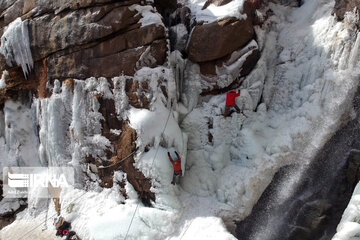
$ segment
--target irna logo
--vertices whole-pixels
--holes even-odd
[[[68,187],[69,185],[64,174],[60,174],[60,176],[45,173],[43,174],[14,174],[8,173],[8,185],[11,187],[15,188],[40,187],[48,187],[49,182],[53,187]]]
[[[27,198],[29,194],[36,194],[37,197],[41,198],[58,197],[63,189],[74,185],[74,169],[70,167],[23,167],[8,167],[3,169],[3,196],[6,198]]]

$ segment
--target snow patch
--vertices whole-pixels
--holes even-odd
[[[141,5],[134,4],[128,8],[132,11],[136,10],[140,15],[141,13],[142,17],[139,21],[140,22],[142,27],[149,25],[155,24],[157,25],[164,26],[161,15],[155,11],[154,7],[150,5],[141,6]]]
[[[215,6],[214,4],[210,4],[206,9],[202,10],[206,0],[190,0],[188,1],[183,1],[185,5],[190,8],[192,16],[197,22],[202,22],[209,23],[228,17],[234,17],[240,19],[247,19],[247,14],[241,14],[245,0],[234,0],[227,4],[222,6]]]
[[[10,74],[5,70],[4,70],[1,77],[0,82],[0,90],[6,87],[6,83],[5,81],[6,77]]]

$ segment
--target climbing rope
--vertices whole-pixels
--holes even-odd
[[[183,234],[181,236],[179,240],[181,240],[185,235],[187,231],[190,227],[194,220],[193,218],[190,223],[187,227]]]
[[[140,203],[140,201],[139,201],[136,206],[135,210],[133,214],[128,228],[126,234],[124,238],[124,240],[126,240],[132,224],[137,211]],[[171,114],[172,110],[170,110],[168,116],[163,130],[162,131],[161,135],[164,134],[165,131]],[[159,148],[160,145],[158,145],[156,149],[155,155],[154,155],[150,169],[151,171],[153,166],[153,165],[155,161],[155,159],[157,155]]]
[[[138,148],[136,148],[136,149],[124,158],[118,162],[115,163],[108,166],[104,166],[98,168],[102,169],[105,169],[110,168],[117,165],[121,163],[137,152]]]
[[[47,225],[48,213],[49,206],[50,198],[48,198],[47,201],[46,215],[45,218],[44,226],[42,230],[43,231],[45,231],[47,229]],[[48,192],[49,194],[49,189]]]

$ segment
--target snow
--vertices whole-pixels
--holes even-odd
[[[215,239],[232,240],[236,239],[235,237],[228,232],[224,226],[223,222],[218,218],[214,217],[197,217],[191,221],[191,225],[189,224],[186,232],[184,232],[182,239],[186,240],[197,239]]]
[[[28,78],[29,74],[33,67],[33,61],[30,46],[29,32],[28,31],[29,20],[22,21],[20,17],[19,17],[8,25],[3,34],[1,40],[0,53],[4,55],[6,62],[9,66],[13,66],[14,63],[19,66],[21,66],[25,77]]]
[[[8,72],[5,70],[4,70],[1,77],[0,82],[0,90],[5,88],[6,86],[6,84],[5,79],[7,75],[8,77]]]
[[[140,22],[142,27],[149,25],[155,24],[157,25],[164,26],[161,15],[155,11],[153,6],[149,5],[142,6],[137,4],[135,4],[131,6],[130,5],[129,10],[133,11],[136,10],[140,15],[141,13],[142,17],[139,21]]]
[[[215,6],[214,4],[210,4],[206,9],[202,10],[206,0],[189,0],[187,1],[185,0],[181,2],[186,6],[190,8],[192,17],[198,22],[202,22],[209,23],[228,17],[234,17],[240,19],[245,19],[247,18],[246,14],[242,14],[243,9],[243,5],[246,0],[234,0],[227,4],[222,6]]]

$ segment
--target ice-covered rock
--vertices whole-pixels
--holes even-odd
[[[22,21],[21,18],[18,18],[9,24],[1,38],[1,43],[0,52],[5,56],[7,64],[10,66],[16,65],[21,66],[24,74],[26,78],[28,77],[30,72],[32,69],[34,64],[30,48],[29,29],[28,30],[29,20]]]

